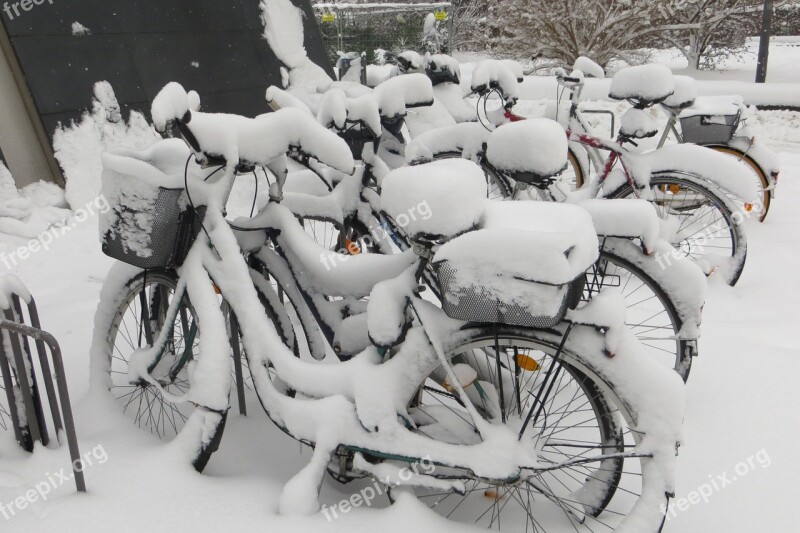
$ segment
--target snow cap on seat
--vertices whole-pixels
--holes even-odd
[[[567,164],[568,144],[566,134],[562,126],[553,120],[542,118],[538,118],[506,124],[500,127],[490,135],[486,155],[491,164],[500,170],[514,172],[529,172],[538,177],[548,177],[560,173]]]
[[[425,236],[451,238],[475,228],[481,217],[487,193],[487,186],[483,171],[473,162],[461,159],[450,159],[400,168],[389,173],[382,182],[382,208],[410,238]]]
[[[587,77],[591,77],[599,79],[605,78],[605,72],[602,66],[601,66],[586,56],[579,56],[573,65],[572,69],[584,73]]]
[[[630,67],[621,70],[613,77],[609,94],[612,99],[625,100],[631,99],[639,100],[646,105],[660,102],[673,94],[675,87],[672,71],[666,66],[658,64],[643,65]]]

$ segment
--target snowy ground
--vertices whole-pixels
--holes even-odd
[[[120,414],[104,412],[86,398],[92,319],[100,289],[111,262],[100,253],[95,218],[71,222],[70,230],[51,244],[11,268],[28,284],[37,299],[44,324],[61,341],[83,453],[93,453],[93,465],[87,468],[88,495],[78,495],[69,482],[50,493],[47,501],[35,501],[6,518],[2,512],[10,503],[69,465],[67,449],[38,449],[32,456],[17,450],[9,433],[0,431],[0,531],[99,531],[112,527],[117,531],[213,531],[223,528],[261,528],[273,531],[463,531],[465,527],[446,522],[411,500],[389,507],[384,496],[371,509],[359,508],[330,522],[321,514],[302,518],[277,516],[279,489],[307,460],[309,454],[270,423],[252,393],[248,397],[249,417],[231,414],[221,447],[202,476],[173,460],[153,438],[136,430]],[[795,383],[800,372],[800,348],[795,329],[800,323],[800,310],[795,301],[800,294],[800,225],[797,206],[800,202],[800,112],[760,112],[754,120],[779,153],[784,167],[776,200],[766,224],[750,226],[748,265],[738,286],[732,289],[714,280],[705,309],[701,357],[694,365],[688,388],[688,408],[678,476],[681,507],[664,530],[683,533],[770,531],[780,533],[800,530],[797,479],[800,475],[800,461],[795,450],[800,431],[800,387]],[[328,479],[323,488],[322,503],[335,504],[364,485],[340,486]],[[773,54],[778,82],[799,82],[798,69],[779,53]],[[0,257],[6,257],[28,241],[0,235]],[[751,68],[746,61],[732,70],[731,78],[751,79]]]

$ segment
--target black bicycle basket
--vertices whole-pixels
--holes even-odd
[[[169,189],[160,187],[148,195],[142,195],[141,190],[126,191],[124,185],[117,189],[115,198],[108,200],[112,208],[102,216],[101,227],[102,251],[109,257],[140,268],[153,269],[170,269],[182,265],[201,228],[206,207],[202,206],[195,209],[188,205],[184,189]],[[129,203],[125,199],[135,200]]]
[[[482,286],[480,282],[473,282],[460,275],[458,270],[447,260],[434,263],[437,274],[439,288],[442,295],[442,308],[449,317],[460,320],[482,323],[497,323],[541,329],[553,327],[563,320],[568,309],[574,309],[580,301],[585,284],[585,274],[581,275],[571,282],[561,285],[554,285],[516,278],[509,279],[515,288],[513,296],[498,294]]]

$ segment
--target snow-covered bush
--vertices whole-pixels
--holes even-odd
[[[110,83],[102,81],[95,84],[92,110],[85,112],[80,121],[61,126],[55,131],[53,140],[55,156],[64,172],[66,183],[66,199],[70,206],[77,209],[95,200],[100,192],[100,177],[102,170],[100,154],[109,149],[117,147],[144,149],[160,139],[143,115],[136,111],[131,111],[128,122],[124,121],[119,104]]]

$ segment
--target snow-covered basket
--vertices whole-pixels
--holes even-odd
[[[682,137],[685,142],[704,145],[709,144],[725,144],[730,141],[737,129],[740,121],[742,107],[740,98],[736,101],[736,97],[717,97],[711,98],[697,98],[694,106],[686,109],[679,116],[681,124]]]
[[[100,217],[100,235],[103,253],[112,258],[140,268],[172,268],[182,264],[200,229],[200,221],[205,208],[191,209],[183,185],[183,174],[180,170],[181,160],[185,163],[186,147],[167,141],[158,144],[143,152],[124,150],[103,154],[102,193],[111,208]]]
[[[562,321],[568,309],[576,307],[580,300],[586,276],[570,260],[571,249],[564,250],[554,235],[516,230],[491,230],[485,229],[463,235],[446,244],[437,252],[433,265],[437,272],[443,308],[448,317],[460,320],[483,323],[498,323],[537,328],[550,328]]]

